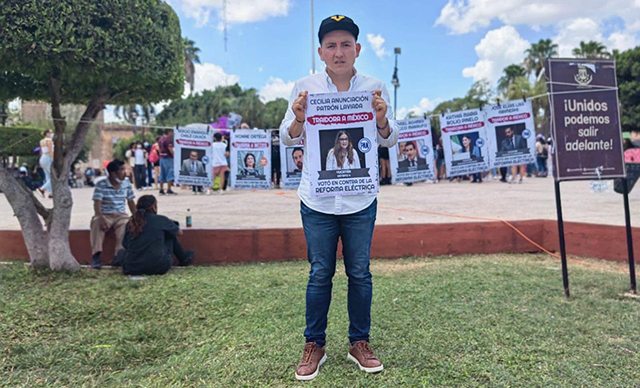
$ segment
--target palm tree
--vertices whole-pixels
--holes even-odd
[[[587,42],[581,41],[579,47],[573,49],[572,53],[575,57],[580,58],[598,59],[609,58],[613,55],[606,50],[606,46],[599,42],[595,41],[591,41]]]
[[[195,67],[194,63],[200,63],[200,59],[197,52],[201,52],[199,48],[195,46],[195,42],[187,38],[183,38],[184,51],[185,61],[184,65],[185,75],[186,82],[189,83],[190,89],[189,95],[193,92],[195,77]]]
[[[558,44],[553,43],[551,39],[542,39],[537,43],[532,43],[530,48],[525,51],[526,57],[524,60],[524,66],[528,74],[534,74],[537,79],[543,70],[546,58],[554,57],[558,55]]]
[[[520,65],[512,64],[503,69],[503,75],[498,81],[498,88],[504,95],[509,88],[509,87],[517,78],[526,76],[526,70]]]
[[[136,104],[120,105],[116,105],[115,109],[115,113],[116,117],[125,119],[123,120],[134,125],[134,134],[137,129],[136,125],[137,117],[142,117],[145,119],[145,123],[149,124],[153,115],[155,114],[155,107],[150,103],[145,104]]]

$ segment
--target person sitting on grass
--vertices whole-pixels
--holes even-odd
[[[184,251],[178,239],[183,233],[177,222],[171,220],[165,216],[158,214],[158,202],[152,194],[140,197],[136,205],[136,211],[127,224],[123,242],[123,246],[125,250],[123,261],[123,274],[128,275],[158,275],[165,274],[172,267],[174,254],[180,266],[189,266],[194,259],[194,252],[190,250]]]

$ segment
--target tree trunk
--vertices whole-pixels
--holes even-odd
[[[59,172],[52,169],[51,180],[54,196],[53,200],[54,204],[52,216],[52,220],[49,226],[49,239],[48,246],[50,257],[50,268],[55,271],[76,271],[80,269],[80,265],[72,254],[69,243],[69,231],[73,201],[71,191],[68,185],[67,172],[65,171]]]
[[[16,179],[6,169],[0,169],[0,188],[4,193],[19,221],[26,247],[29,254],[31,265],[34,267],[49,267],[49,250],[48,246],[49,238],[47,233],[44,229],[39,217],[31,192],[25,193],[24,189]]]

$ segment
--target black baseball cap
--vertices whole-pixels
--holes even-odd
[[[334,15],[327,18],[322,21],[318,32],[318,36],[320,44],[322,44],[323,37],[328,33],[333,31],[340,30],[344,30],[350,32],[354,36],[357,42],[359,31],[358,26],[354,23],[352,19],[346,16],[342,15]]]

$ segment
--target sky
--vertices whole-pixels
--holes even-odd
[[[392,79],[395,62],[394,47],[400,47],[402,52],[398,57],[398,118],[402,118],[411,111],[420,114],[433,109],[439,102],[464,95],[475,80],[487,79],[494,85],[505,66],[523,61],[525,50],[540,39],[552,38],[559,46],[560,56],[571,56],[571,50],[582,41],[596,40],[605,44],[608,49],[626,50],[640,44],[640,0],[451,0],[447,1],[407,0],[384,1],[376,0],[313,0],[313,44],[312,39],[310,0],[167,0],[179,16],[183,36],[195,41],[200,50],[201,64],[196,65],[195,90],[213,89],[217,86],[238,83],[244,88],[256,88],[265,102],[279,97],[288,98],[295,81],[311,73],[313,52],[316,71],[323,71],[324,65],[317,54],[317,29],[324,18],[337,14],[350,16],[361,30],[358,41],[363,47],[355,66],[359,72],[378,78],[386,84],[392,99],[390,106],[394,107]],[[110,106],[105,113],[105,122],[117,121]]]

